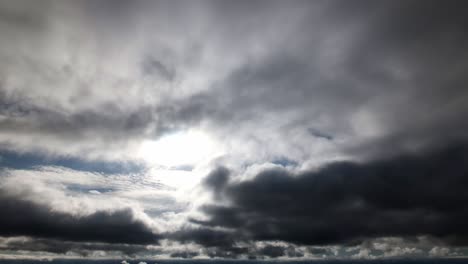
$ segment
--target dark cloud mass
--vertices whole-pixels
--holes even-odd
[[[205,228],[195,228],[197,229],[185,228],[187,229],[182,229],[175,232],[169,233],[164,236],[173,240],[184,242],[193,242],[204,245],[210,247],[231,247],[236,240],[236,236],[233,232],[220,231],[216,231],[211,229]]]
[[[70,251],[78,252],[83,256],[89,256],[91,252],[96,250],[115,251],[119,251],[125,254],[129,255],[133,255],[139,252],[145,251],[146,249],[143,245],[121,244],[92,243],[84,243],[67,241],[48,239],[27,239],[23,238],[10,241],[1,246],[2,249],[15,250],[38,251],[57,253],[66,253]]]
[[[212,191],[221,191],[223,196],[229,201],[229,205],[205,205],[202,210],[211,218],[206,221],[193,221],[208,227],[220,227],[234,229],[236,234],[243,234],[237,239],[252,240],[277,240],[309,245],[325,245],[347,243],[356,243],[369,238],[393,236],[401,237],[432,236],[442,239],[448,244],[463,245],[468,244],[468,230],[464,222],[468,215],[468,196],[466,190],[468,186],[468,147],[465,143],[419,155],[405,155],[386,160],[362,163],[344,162],[334,162],[316,170],[294,174],[282,169],[271,169],[260,172],[254,179],[235,183],[228,183],[221,189],[217,186]],[[281,254],[280,250],[268,248],[269,254]],[[213,240],[199,242],[209,245]]]
[[[285,250],[283,247],[279,246],[274,246],[268,245],[260,250],[259,253],[266,255],[270,257],[279,257],[285,255]]]
[[[43,238],[49,238],[68,241],[99,242],[116,243],[141,244],[146,244],[157,243],[158,237],[144,222],[136,217],[131,209],[124,209],[113,211],[97,211],[88,215],[73,215],[66,213],[54,211],[52,208],[16,197],[0,194],[0,210],[2,214],[0,221],[0,236],[29,236]]]
[[[180,258],[186,259],[195,257],[199,255],[199,253],[197,252],[188,252],[182,251],[184,252],[175,252],[171,254],[171,257]]]

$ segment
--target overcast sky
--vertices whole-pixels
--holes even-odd
[[[205,258],[282,259],[420,257],[468,257],[468,67],[468,6],[466,1],[394,0],[238,1],[123,1],[46,1],[0,0],[0,258]]]

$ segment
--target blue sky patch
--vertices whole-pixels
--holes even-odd
[[[59,166],[81,171],[95,172],[107,174],[124,174],[140,172],[145,169],[145,165],[132,162],[119,162],[97,161],[88,161],[81,159],[70,157],[53,158],[44,156],[39,153],[19,153],[7,150],[0,150],[0,167],[18,169],[29,169],[35,166]]]

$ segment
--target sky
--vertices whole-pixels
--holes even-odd
[[[0,0],[0,258],[45,258],[188,259],[192,258],[263,259],[361,259],[407,257],[468,257],[468,95],[468,18],[466,1],[398,0],[231,1],[225,0],[162,1],[86,0],[68,1]]]

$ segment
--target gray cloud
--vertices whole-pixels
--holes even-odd
[[[223,167],[219,167],[213,171],[208,174],[204,180],[204,185],[210,189],[212,189],[218,199],[220,194],[222,194],[224,187],[228,184],[230,173],[228,169]]]
[[[37,251],[57,253],[63,254],[69,252],[79,253],[84,256],[89,256],[94,251],[100,250],[105,251],[117,251],[123,254],[136,256],[134,255],[147,250],[145,246],[140,245],[122,244],[96,243],[87,243],[58,240],[48,239],[35,239],[22,237],[20,238],[14,238],[6,239],[5,244],[0,246],[1,250],[9,250],[16,251],[14,250],[33,251],[31,252]]]
[[[284,256],[285,254],[285,248],[281,246],[276,246],[268,245],[260,250],[259,252],[260,254],[275,258],[276,257]]]
[[[21,0],[0,2],[0,147],[16,154],[26,153],[90,161],[142,161],[138,153],[142,143],[175,132],[193,129],[205,133],[218,144],[222,154],[203,164],[190,164],[187,174],[196,177],[211,165],[227,166],[212,171],[201,183],[200,190],[213,193],[210,202],[204,192],[194,200],[187,191],[182,202],[170,196],[150,197],[156,187],[162,190],[156,175],[128,175],[101,181],[58,183],[51,192],[61,184],[82,203],[82,190],[113,190],[100,195],[108,202],[121,198],[133,206],[94,209],[87,213],[58,210],[52,194],[44,201],[34,193],[28,180],[17,180],[0,192],[0,236],[31,236],[29,243],[10,243],[10,250],[42,250],[60,253],[75,249],[83,252],[93,249],[134,253],[133,249],[119,248],[126,243],[136,247],[156,243],[160,237],[135,213],[141,209],[159,223],[175,219],[178,224],[168,224],[161,237],[187,245],[196,244],[205,248],[169,251],[173,257],[188,258],[197,256],[222,257],[293,257],[343,254],[349,257],[371,257],[378,251],[389,256],[404,254],[448,255],[446,248],[467,244],[468,232],[460,219],[467,218],[465,189],[468,100],[466,71],[468,51],[466,4],[460,1],[395,0],[267,1],[43,1],[39,4]],[[440,239],[443,243],[418,251],[412,244],[393,251],[365,245],[347,252],[327,246],[352,246],[383,237],[417,237],[422,235]],[[186,210],[201,204],[200,210],[208,219],[200,218]],[[297,250],[304,245],[328,245],[310,250]],[[27,189],[24,198],[10,189]],[[285,244],[255,245],[276,240]],[[63,247],[52,248],[63,240]]]
[[[130,208],[112,211],[97,211],[88,215],[80,216],[62,212],[55,211],[51,208],[34,202],[2,193],[0,197],[0,210],[3,216],[0,222],[0,236],[29,236],[43,238],[49,238],[70,241],[99,242],[116,243],[141,244],[157,244],[158,237],[145,222],[139,219]]]
[[[171,257],[178,258],[189,259],[197,256],[200,254],[197,252],[191,252],[184,251],[180,252],[175,252],[170,255]]]
[[[3,142],[11,141],[11,130],[18,131],[25,136],[11,143],[25,150],[32,147],[46,149],[52,153],[80,155],[89,150],[104,156],[109,145],[115,145],[114,152],[142,139],[156,137],[168,129],[181,129],[199,125],[223,138],[227,133],[239,141],[255,139],[255,144],[264,145],[263,140],[272,138],[279,141],[275,146],[268,146],[268,156],[277,156],[289,148],[294,159],[305,159],[318,156],[297,145],[318,143],[306,132],[286,142],[280,142],[290,133],[311,128],[338,139],[331,143],[321,142],[317,152],[338,155],[343,152],[353,155],[390,154],[436,144],[444,144],[445,140],[464,138],[460,124],[466,117],[466,96],[463,89],[466,55],[464,51],[466,19],[458,4],[452,1],[442,4],[432,1],[381,1],[377,4],[370,1],[358,1],[352,5],[341,1],[284,3],[280,2],[240,2],[233,4],[204,1],[184,5],[165,1],[154,3],[143,1],[130,4],[118,4],[105,2],[62,4],[50,10],[39,7],[24,8],[20,5],[5,3],[3,28],[25,42],[39,37],[46,44],[58,34],[53,26],[67,14],[74,18],[63,25],[65,33],[52,46],[69,56],[70,60],[61,60],[44,46],[44,54],[35,54],[6,45],[1,51],[11,62],[10,67],[2,70],[2,95],[16,99],[5,102],[21,111],[21,116],[8,114],[2,121],[5,135]],[[22,34],[24,28],[10,21],[26,21],[32,19],[44,20],[43,37],[32,34]],[[85,43],[79,52],[70,40],[70,32],[77,32]],[[139,37],[138,30],[155,32],[159,38]],[[38,144],[27,137],[49,139],[51,144]],[[79,140],[74,149],[64,150],[62,145]],[[13,78],[13,69],[21,74],[23,81]],[[93,23],[93,32],[85,30],[87,23]],[[189,25],[194,34],[186,34],[185,25]],[[195,75],[204,80],[195,86]],[[67,87],[54,93],[55,86]],[[86,70],[94,63],[97,69]],[[264,139],[256,134],[268,134]],[[178,16],[181,21],[171,21]],[[181,16],[182,8],[187,15]]]
[[[221,247],[228,248],[232,247],[236,239],[237,235],[230,232],[210,229],[208,228],[183,228],[175,232],[169,233],[164,235],[164,237],[174,240],[184,242],[193,242],[210,247]]]
[[[466,144],[415,156],[409,155],[396,157],[388,160],[374,161],[366,163],[335,162],[313,171],[295,174],[283,169],[272,169],[261,171],[253,179],[236,183],[226,183],[222,190],[223,195],[228,201],[227,205],[206,205],[201,208],[209,218],[208,220],[194,220],[193,222],[204,226],[227,228],[234,230],[238,237],[232,237],[233,240],[273,241],[277,240],[308,245],[350,244],[371,238],[391,236],[411,237],[425,235],[437,237],[451,245],[467,245],[467,231],[462,221],[466,216],[467,211],[465,205],[467,201],[465,175],[467,171],[465,164],[467,153]],[[208,238],[197,242],[209,245],[214,241]],[[213,187],[213,192],[220,189]],[[230,241],[226,237],[222,241]]]

